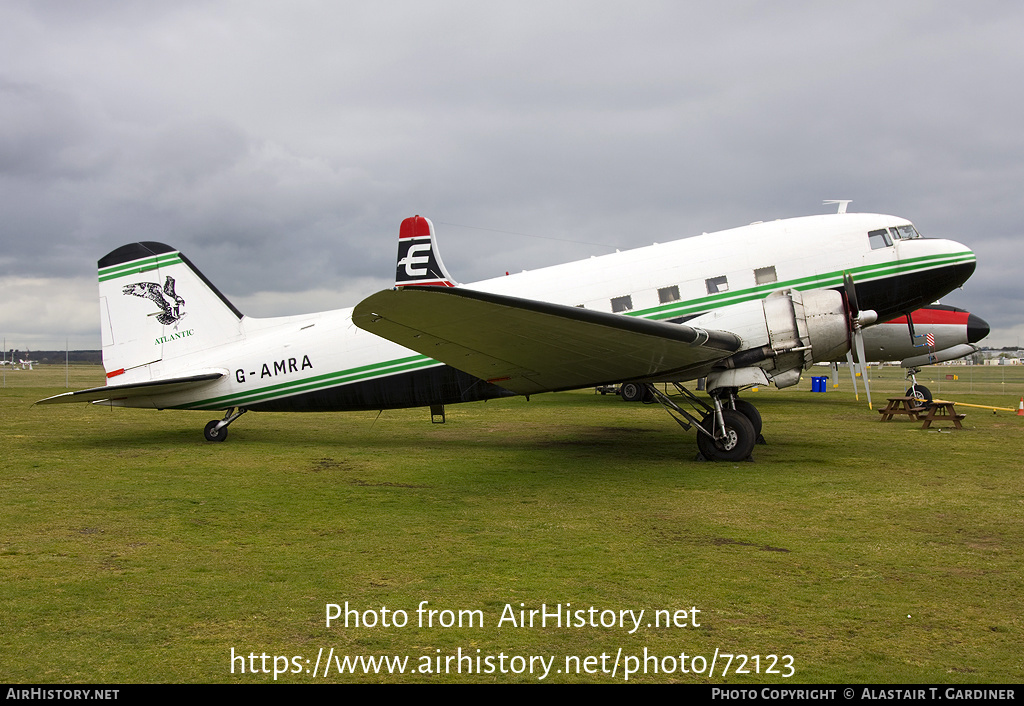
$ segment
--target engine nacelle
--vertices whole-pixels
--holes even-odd
[[[797,384],[802,369],[807,369],[815,362],[831,360],[845,353],[849,348],[849,320],[841,293],[833,290],[816,290],[805,292],[793,289],[777,291],[762,300],[736,304],[692,319],[686,324],[703,328],[728,330],[740,336],[743,341],[743,350],[724,361],[724,365],[709,376],[708,388],[742,386],[734,383],[751,384],[756,377],[766,377],[779,388]],[[755,367],[761,371],[738,372]]]

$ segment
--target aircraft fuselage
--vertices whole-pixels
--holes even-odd
[[[976,261],[970,249],[953,241],[917,237],[869,243],[869,231],[895,233],[911,224],[904,219],[870,213],[819,216],[766,222],[467,284],[465,288],[681,324],[733,304],[761,299],[777,289],[841,289],[843,272],[852,272],[863,308],[875,309],[882,321],[939,298],[961,284],[972,274]],[[160,358],[111,380],[111,384],[176,376],[183,371],[225,371],[224,377],[201,390],[109,401],[115,405],[204,409],[242,407],[253,410],[321,411],[394,408],[473,401],[512,394],[506,390],[363,331],[352,324],[350,308],[320,313],[271,319],[242,318],[223,344],[177,357],[174,346],[203,333],[185,325],[188,319],[153,331],[154,348],[160,348]],[[188,300],[185,283],[179,283],[178,292]]]

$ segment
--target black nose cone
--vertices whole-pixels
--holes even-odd
[[[969,315],[967,327],[968,342],[975,343],[986,337],[990,333],[990,328],[987,322],[973,313]]]

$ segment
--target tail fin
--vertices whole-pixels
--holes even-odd
[[[98,261],[103,364],[111,384],[134,382],[167,373],[153,371],[153,364],[187,355],[242,338],[242,315],[181,253],[162,243],[140,242],[119,247]]]
[[[397,268],[396,266],[396,287],[410,285],[427,285],[453,287],[458,285],[448,273],[441,260],[435,237],[433,225],[429,219],[417,215],[403,220],[400,227]]]

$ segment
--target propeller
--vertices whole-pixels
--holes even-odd
[[[874,310],[862,310],[859,305],[856,289],[852,275],[844,272],[843,281],[845,302],[848,320],[848,329],[850,333],[850,349],[847,353],[847,360],[850,365],[855,393],[859,401],[856,382],[855,362],[863,380],[870,410],[873,409],[867,375],[867,365],[863,333],[863,327],[873,324],[879,318]]]

